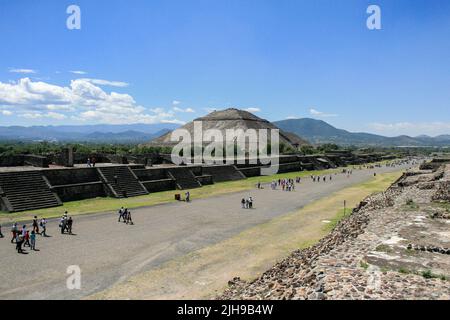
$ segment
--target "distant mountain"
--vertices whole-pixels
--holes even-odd
[[[140,143],[148,141],[178,127],[177,125],[171,124],[157,124],[151,125],[135,124],[129,125],[93,125],[71,126],[34,126],[28,127],[18,126],[0,127],[0,141],[41,141],[64,142],[87,142],[110,143]]]
[[[341,129],[336,128],[324,121],[306,118],[300,119],[291,119],[273,122],[274,124],[283,130],[292,132],[309,141],[314,144],[333,143],[340,145],[371,146],[383,146],[387,147],[398,146],[450,146],[450,135],[443,135],[436,137],[423,136],[411,137],[405,135],[396,137],[387,137],[374,134],[359,132],[351,132]]]

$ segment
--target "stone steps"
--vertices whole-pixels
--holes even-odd
[[[144,195],[148,194],[148,192],[142,184],[138,181],[136,177],[132,172],[129,167],[125,166],[120,166],[118,167],[101,167],[97,168],[105,179],[107,184],[114,190],[115,196],[120,198]],[[113,178],[116,176],[117,177],[117,181]]]
[[[183,190],[197,188],[202,186],[200,182],[196,179],[195,175],[186,167],[179,167],[175,168],[172,168],[168,169],[168,173],[170,177],[174,179],[178,189]]]
[[[210,175],[211,175],[214,182],[232,181],[244,179],[246,178],[244,174],[240,171],[233,165],[213,165],[211,166],[207,166],[203,167],[203,174]]]
[[[13,212],[38,209],[58,206],[62,204],[57,195],[53,193],[43,177],[41,172],[37,171],[20,172],[0,173],[0,187],[4,193],[3,195],[6,199],[8,211]]]

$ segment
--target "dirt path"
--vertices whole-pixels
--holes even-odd
[[[223,290],[229,280],[236,276],[246,279],[251,279],[266,270],[278,260],[283,258],[293,250],[306,247],[316,242],[326,234],[340,214],[336,210],[346,201],[350,207],[354,207],[364,198],[374,192],[384,191],[395,180],[399,177],[399,172],[381,175],[369,182],[344,189],[309,205],[295,212],[278,217],[266,223],[255,226],[229,239],[170,261],[157,268],[131,278],[125,282],[90,297],[92,299],[197,299],[212,298]]]

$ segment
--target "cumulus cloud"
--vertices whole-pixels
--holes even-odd
[[[254,107],[250,107],[250,108],[243,109],[246,111],[252,113],[256,113],[261,111],[261,109],[259,108]]]
[[[72,80],[69,86],[59,86],[40,81],[33,81],[28,78],[23,78],[16,82],[6,83],[0,82],[0,104],[12,110],[20,117],[31,119],[44,119],[63,120],[69,118],[73,120],[115,124],[134,123],[158,123],[162,121],[179,121],[174,118],[174,113],[160,108],[150,110],[137,103],[131,95],[125,93],[107,92],[91,81],[84,79]]]
[[[309,111],[311,116],[318,117],[337,117],[338,115],[336,114],[326,113],[313,108],[312,107]]]
[[[172,102],[172,106],[173,104],[175,106],[180,104],[181,102],[177,100],[173,100]]]
[[[188,113],[193,113],[196,111],[191,108],[187,108],[183,109],[178,107],[174,107],[173,110],[177,112]]]
[[[81,75],[87,74],[87,72],[80,70],[71,70],[73,71],[68,71],[71,73]]]
[[[84,78],[82,79],[78,79],[84,81],[89,82],[96,85],[106,86],[121,87],[125,87],[129,86],[129,84],[125,82],[117,81],[112,81],[101,79],[94,79],[88,78]]]
[[[8,110],[3,110],[2,109],[1,114],[5,116],[9,116],[13,115],[13,112],[12,112]]]
[[[14,73],[29,74],[33,74],[37,73],[37,71],[32,69],[11,68],[9,71],[9,72]]]

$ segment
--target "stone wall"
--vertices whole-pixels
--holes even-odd
[[[150,193],[164,191],[171,190],[175,190],[176,188],[175,180],[169,179],[164,179],[162,180],[157,180],[142,182],[145,187]]]

